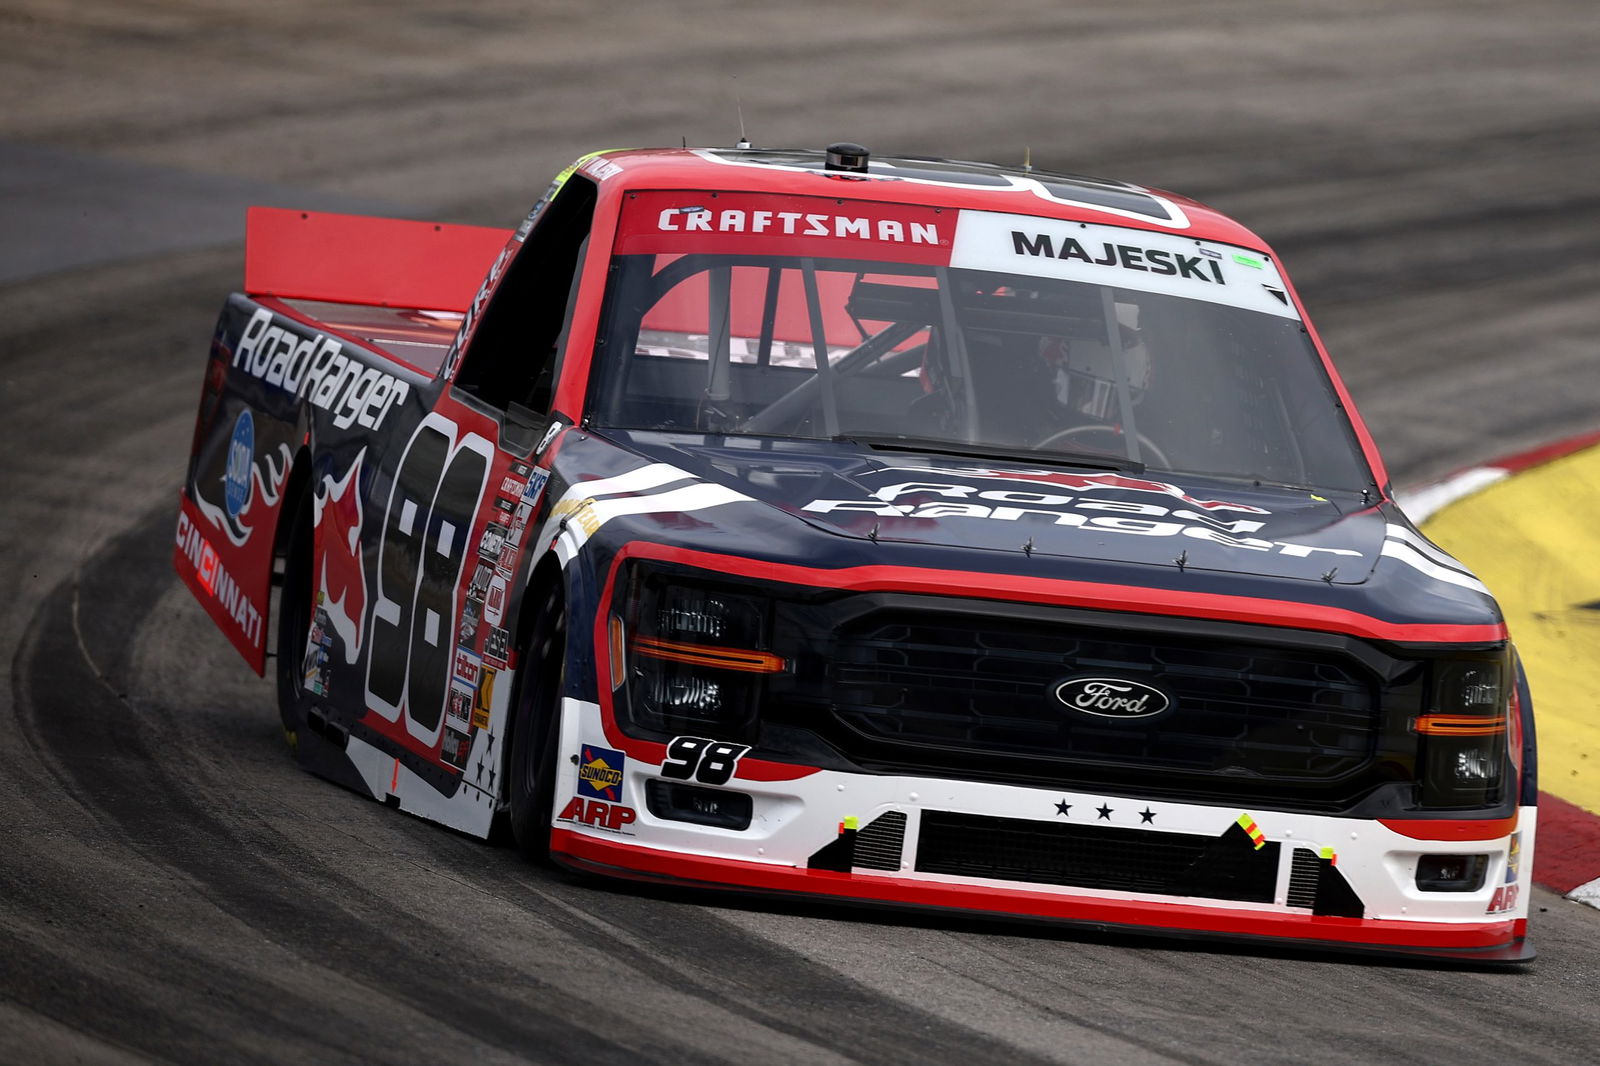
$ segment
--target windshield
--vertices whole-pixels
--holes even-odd
[[[593,424],[622,428],[860,441],[865,446],[1169,471],[1359,491],[1371,480],[1326,375],[1271,263],[1258,255],[1159,233],[979,212],[940,212],[902,205],[733,194],[643,193],[625,209],[608,291]]]

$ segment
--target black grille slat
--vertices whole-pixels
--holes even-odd
[[[1276,888],[1279,844],[1269,843],[1258,850],[1240,829],[1216,837],[928,811],[922,814],[915,867],[918,872],[1076,887],[1255,902],[1271,902]]]
[[[840,630],[830,651],[827,678],[833,716],[856,735],[906,748],[961,745],[1005,755],[1105,764],[1137,763],[1145,768],[1300,782],[1338,779],[1360,769],[1372,758],[1379,729],[1378,683],[1351,660],[1317,649],[1248,644],[1225,638],[1162,632],[1125,633],[1081,625],[1036,626],[985,616],[903,611],[871,613]],[[1072,712],[1053,697],[1053,686],[1065,677],[1099,674],[1157,685],[1176,699],[1176,710],[1148,721],[1098,722]],[[915,764],[915,752],[901,750],[901,757]]]

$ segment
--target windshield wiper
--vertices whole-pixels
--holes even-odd
[[[855,434],[841,434],[832,437],[832,441],[856,444],[878,450],[904,451],[1000,460],[1022,465],[1062,466],[1100,470],[1105,469],[1141,474],[1146,470],[1144,463],[1124,457],[1098,453],[1039,452],[904,435],[882,436]]]

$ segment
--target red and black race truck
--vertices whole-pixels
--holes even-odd
[[[1524,959],[1536,792],[1531,702],[1498,606],[1476,578],[1420,535],[1393,500],[1382,462],[1274,253],[1249,230],[1190,199],[1108,180],[937,159],[882,158],[845,144],[823,152],[734,148],[597,152],[562,173],[515,232],[256,208],[249,217],[245,286],[225,304],[211,346],[176,535],[176,569],[253,668],[276,671],[283,726],[305,768],[395,807],[483,837],[503,826],[524,849],[589,873],[907,908],[942,908],[1114,928],[1497,961]]]

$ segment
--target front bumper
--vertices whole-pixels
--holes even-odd
[[[617,877],[911,910],[934,910],[1064,923],[1086,928],[1491,962],[1524,962],[1535,954],[1525,937],[1528,898],[1520,890],[1532,863],[1536,808],[1494,821],[1367,820],[935,778],[860,774],[748,761],[720,788],[750,796],[751,820],[743,830],[696,824],[653,813],[646,799],[649,781],[662,777],[662,764],[619,737],[607,737],[597,705],[569,699],[565,702],[551,850],[557,861],[576,869]],[[1416,885],[1418,862],[1427,855],[1482,856],[1483,884],[1454,891],[1425,891]]]

